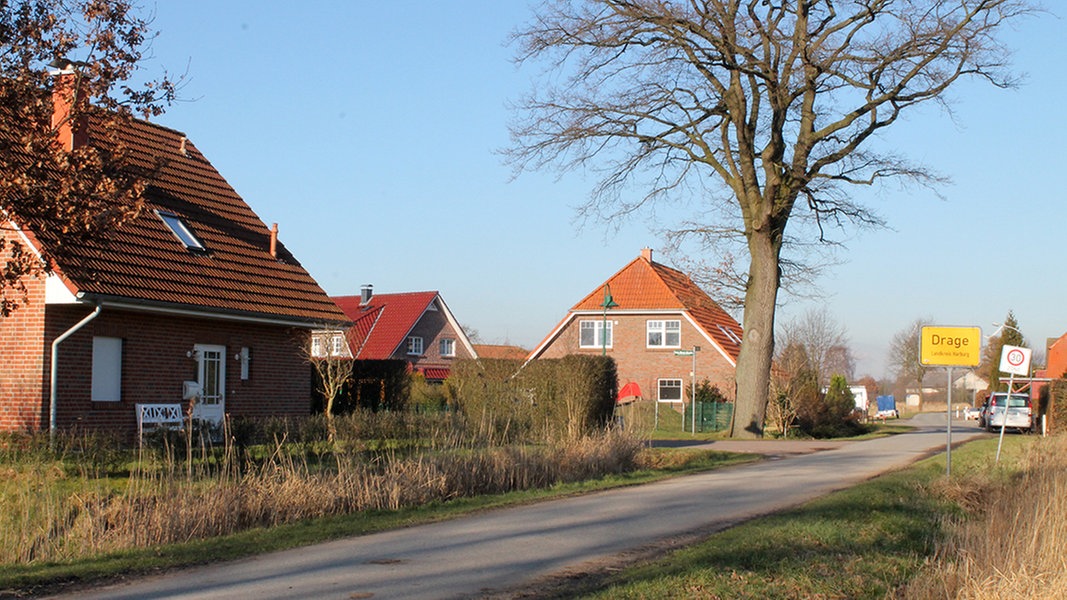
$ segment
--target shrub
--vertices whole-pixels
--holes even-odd
[[[1048,397],[1045,403],[1045,413],[1048,420],[1047,424],[1050,431],[1060,431],[1060,429],[1067,429],[1067,379],[1058,379],[1051,382],[1046,388]]]
[[[615,362],[608,356],[570,355],[559,359],[541,359],[522,366],[519,361],[501,360],[459,361],[453,368],[449,383],[456,404],[483,435],[495,440],[544,440],[562,437],[575,439],[604,427],[610,421],[614,408],[617,380]]]
[[[410,377],[408,406],[416,412],[439,412],[446,409],[448,405],[448,397],[445,386],[441,384],[427,382],[425,376],[420,373],[412,373]]]
[[[805,402],[798,406],[797,425],[800,430],[813,437],[820,438],[838,437],[854,435],[864,432],[866,428],[853,415],[854,398],[844,377],[836,374],[832,379],[825,394],[814,394],[807,398]]]

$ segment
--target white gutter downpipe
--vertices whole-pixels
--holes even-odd
[[[57,428],[56,417],[57,395],[56,387],[57,383],[57,369],[58,345],[83,327],[98,316],[102,310],[102,305],[96,304],[95,310],[54,340],[51,345],[50,384],[49,431],[50,447],[54,448],[55,437]]]

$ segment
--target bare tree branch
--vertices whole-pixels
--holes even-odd
[[[744,294],[744,341],[737,367],[738,410],[733,434],[760,435],[774,347],[774,315],[785,266],[803,265],[803,253],[814,244],[840,244],[833,232],[884,225],[878,214],[853,200],[847,189],[898,179],[936,186],[943,178],[871,143],[875,134],[896,124],[902,113],[927,102],[943,103],[944,95],[960,80],[978,78],[1004,88],[1016,83],[1008,67],[1009,52],[997,36],[1004,25],[1036,10],[1029,0],[547,0],[536,12],[534,20],[514,35],[518,63],[544,65],[547,77],[517,104],[511,145],[504,155],[517,172],[548,167],[593,172],[600,178],[582,214],[614,220],[697,190],[726,190],[733,209],[727,220],[666,226],[674,243],[689,237],[702,242],[716,236],[744,241],[748,273],[741,279],[721,270],[725,287]],[[705,208],[722,202],[722,196],[712,192],[701,199]]]

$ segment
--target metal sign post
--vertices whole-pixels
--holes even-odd
[[[1008,411],[1013,390],[1014,376],[1019,375],[1025,377],[1029,375],[1029,368],[1032,351],[1028,348],[1008,345],[1003,345],[1000,367],[1000,371],[1009,373],[1008,389],[1004,404],[1003,420],[1000,432],[995,463],[999,463],[1002,445],[1008,417]]]
[[[946,447],[946,476],[951,474],[952,417],[951,408],[951,374],[953,366],[961,366],[976,367],[981,361],[981,330],[977,327],[959,327],[925,326],[921,328],[919,356],[919,363],[925,366],[943,366],[948,370]]]
[[[946,476],[951,476],[951,461],[952,439],[952,367],[948,367],[947,370],[947,432],[946,455]]]
[[[692,352],[691,390],[691,408],[692,414],[691,419],[692,423],[691,432],[694,436],[696,432],[696,403],[697,399],[696,394],[696,353],[700,351],[700,346],[694,346]]]
[[[693,356],[693,369],[691,372],[691,394],[690,405],[695,415],[695,352],[696,348],[692,350],[674,350],[674,356]],[[683,395],[682,408],[682,431],[684,432],[685,423],[684,414],[685,404]],[[691,433],[695,435],[695,416],[693,422],[694,426]]]

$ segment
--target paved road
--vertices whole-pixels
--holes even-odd
[[[482,513],[445,522],[390,531],[152,577],[77,593],[78,598],[252,598],[259,600],[290,598],[352,598],[427,599],[484,597],[554,574],[610,559],[620,553],[687,533],[725,528],[745,519],[783,509],[908,464],[945,446],[945,415],[925,414],[913,419],[917,432],[868,441],[832,445],[839,447],[800,455],[795,447],[782,452],[773,460],[645,485]],[[953,442],[981,435],[975,424],[953,421]],[[718,442],[710,447],[725,448],[734,444]]]

